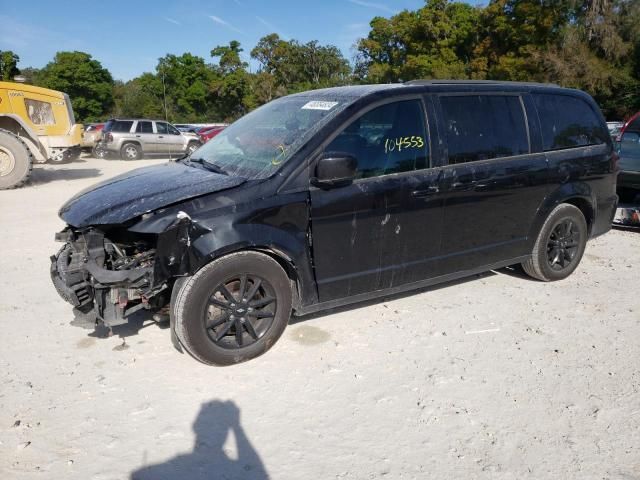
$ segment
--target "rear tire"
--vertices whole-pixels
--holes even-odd
[[[5,130],[0,130],[0,190],[21,187],[28,179],[32,170],[33,156],[24,142],[17,136]]]
[[[282,334],[291,316],[292,294],[289,278],[280,265],[270,257],[261,253],[244,251],[227,255],[209,263],[186,281],[176,286],[179,290],[171,307],[173,316],[175,332],[183,347],[195,358],[205,364],[223,366],[244,362],[261,355],[271,348]]]
[[[138,144],[132,143],[125,143],[121,148],[120,152],[120,156],[122,160],[137,160],[142,158],[142,152],[141,148]]]
[[[585,251],[588,233],[587,223],[583,214],[577,207],[569,204],[560,204],[552,211],[543,225],[536,240],[530,259],[522,263],[523,270],[531,277],[546,282],[560,280],[569,276],[577,267]]]
[[[94,158],[101,159],[106,159],[108,156],[108,152],[105,148],[97,146],[95,147],[94,147],[92,151],[92,155]]]

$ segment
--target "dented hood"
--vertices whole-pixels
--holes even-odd
[[[206,194],[228,189],[244,183],[245,179],[238,177],[232,177],[185,165],[181,163],[171,162],[165,164],[137,169],[97,184],[75,195],[60,210],[59,215],[67,223],[75,227],[85,227],[91,225],[117,224],[125,222],[145,213],[185,200]]]

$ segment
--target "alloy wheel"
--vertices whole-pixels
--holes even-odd
[[[269,282],[262,278],[249,274],[241,274],[222,283],[215,288],[207,303],[204,319],[204,325],[209,339],[218,346],[227,349],[237,349],[246,347],[258,341],[269,329],[273,323],[276,314],[277,302],[275,291]]]
[[[558,223],[551,232],[547,245],[547,260],[549,265],[552,269],[557,271],[562,270],[570,266],[576,257],[580,244],[580,231],[574,221],[570,219],[565,219]]]

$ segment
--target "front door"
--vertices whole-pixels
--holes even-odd
[[[353,155],[358,161],[357,177],[351,185],[325,190],[311,187],[311,221],[314,264],[320,302],[328,301],[400,285],[437,275],[438,271],[435,259],[439,252],[442,221],[442,207],[437,184],[440,179],[438,172],[429,168],[429,138],[423,101],[419,98],[387,102],[360,114],[329,143],[324,150],[325,154],[332,152]]]
[[[184,153],[183,138],[179,131],[171,125],[165,122],[159,121],[155,122],[156,126],[158,147],[159,147],[158,152],[166,155],[173,156]]]

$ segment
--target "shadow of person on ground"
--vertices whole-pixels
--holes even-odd
[[[163,463],[144,467],[131,473],[130,480],[209,480],[218,479],[267,480],[269,477],[260,458],[246,436],[240,424],[240,411],[234,403],[216,400],[203,404],[193,426],[196,438],[192,453],[177,456]],[[229,434],[233,434],[236,446],[236,459],[232,458],[223,447]]]

